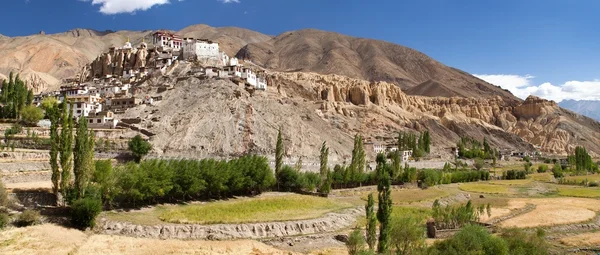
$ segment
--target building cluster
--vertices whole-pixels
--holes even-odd
[[[82,71],[78,79],[79,83],[96,79],[117,79],[124,83],[133,83],[145,77],[150,73],[159,72],[165,73],[168,68],[178,61],[195,62],[201,67],[200,72],[207,77],[227,78],[237,82],[242,82],[259,90],[267,90],[266,74],[249,66],[245,66],[241,61],[234,57],[230,57],[224,52],[219,49],[219,43],[204,39],[183,38],[173,33],[162,31],[152,34],[151,46],[147,44],[144,39],[136,48],[128,40],[123,47],[113,47],[101,55]]]
[[[94,79],[93,81],[69,86],[63,86],[57,91],[36,95],[34,98],[34,104],[39,105],[47,97],[54,97],[60,102],[68,102],[68,109],[73,111],[73,117],[77,120],[84,116],[86,117],[90,128],[105,128],[109,129],[117,127],[118,121],[115,117],[115,113],[121,113],[128,109],[141,104],[152,104],[161,98],[136,98],[132,93],[132,88],[130,84],[125,84],[112,77],[108,82],[98,79]]]
[[[393,152],[399,152],[402,162],[408,162],[411,158],[413,156],[413,152],[414,151],[410,150],[399,151],[397,145],[392,143],[386,144],[371,142],[368,141],[364,144],[368,147],[372,147],[374,152],[377,154],[383,153],[385,154]]]

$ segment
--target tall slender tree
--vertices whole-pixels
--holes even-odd
[[[58,156],[60,147],[60,137],[58,131],[58,127],[60,119],[60,112],[56,105],[55,105],[45,110],[51,122],[50,131],[50,140],[51,144],[50,155],[50,164],[52,172],[51,181],[52,179],[52,186],[53,192],[57,198],[57,203],[60,189],[60,168],[58,160]]]
[[[324,141],[321,148],[320,153],[320,174],[321,180],[320,187],[320,191],[323,192],[329,193],[330,187],[329,174],[330,176],[330,170],[328,166],[328,162],[329,150],[325,141]]]
[[[73,155],[73,112],[72,107],[67,106],[68,102],[64,101],[62,105],[62,112],[61,116],[62,122],[62,127],[60,137],[60,163],[62,171],[61,173],[60,188],[63,198],[66,198],[67,194],[71,181],[71,173],[73,165],[72,161]]]
[[[367,237],[367,243],[371,251],[374,251],[377,240],[377,219],[374,210],[374,200],[372,192],[368,195],[368,199],[366,207],[366,217],[367,223],[366,227]]]
[[[281,126],[278,131],[277,139],[276,143],[275,160],[275,177],[276,175],[278,190],[279,188],[279,184],[278,177],[279,179],[279,174],[283,166],[284,148]]]
[[[378,205],[377,218],[380,224],[380,230],[378,246],[378,253],[385,254],[389,252],[390,242],[392,204],[391,197],[391,182],[388,168],[385,156],[381,154],[377,156],[377,166],[376,171],[378,178]]]
[[[74,165],[75,189],[78,199],[84,197],[86,188],[93,173],[95,165],[93,160],[94,146],[95,140],[93,131],[87,129],[87,117],[83,116],[79,118],[76,134],[74,153],[73,151]]]
[[[350,168],[352,181],[359,184],[363,181],[361,179],[366,167],[366,154],[364,150],[363,140],[361,135],[357,134],[354,139],[354,147],[352,152],[352,156]]]

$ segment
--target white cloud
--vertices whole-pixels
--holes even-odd
[[[224,3],[240,3],[240,0],[218,0]]]
[[[474,76],[493,84],[501,87],[510,91],[516,96],[523,99],[530,95],[533,95],[558,102],[566,99],[583,100],[600,100],[600,80],[586,81],[568,81],[560,85],[556,85],[546,82],[539,85],[533,85],[532,80],[534,76],[527,75],[523,76],[517,75],[500,74],[490,75],[479,75],[475,74]]]
[[[143,11],[147,10],[156,5],[161,5],[168,4],[170,0],[91,0],[92,5],[101,5],[99,11],[104,14],[109,14],[132,13],[138,11]]]

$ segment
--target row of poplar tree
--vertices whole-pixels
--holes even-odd
[[[93,173],[95,165],[94,158],[94,150],[95,140],[93,131],[87,129],[87,118],[83,116],[79,118],[75,135],[73,138],[73,130],[75,126],[72,108],[65,103],[59,104],[56,103],[46,109],[46,113],[51,122],[50,131],[50,162],[52,173],[52,186],[53,192],[58,198],[62,197],[63,201],[63,205],[66,205],[66,198],[80,199],[85,196],[86,187],[89,183]],[[58,127],[61,126],[60,133]]]
[[[14,76],[12,72],[11,72],[8,80],[3,80],[0,96],[0,101],[3,105],[0,111],[0,118],[10,118],[14,119],[19,118],[20,112],[25,106],[30,105],[33,101],[33,91],[27,88],[27,84],[22,80],[21,80],[19,75]]]

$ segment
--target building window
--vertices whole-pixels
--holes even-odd
[[[97,123],[101,123],[101,119],[99,119],[98,118]]]
[[[81,110],[77,110],[77,113],[80,114],[81,112]]]
[[[89,123],[93,123],[93,119],[89,119]]]

